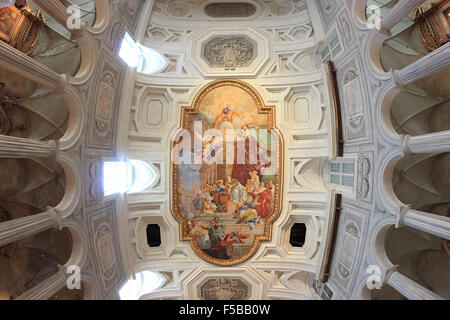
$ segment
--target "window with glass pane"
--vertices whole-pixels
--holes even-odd
[[[126,192],[132,184],[132,169],[130,165],[126,162],[105,162],[103,166],[103,184],[104,196],[109,196],[115,194]]]
[[[349,176],[343,175],[342,178],[342,185],[348,187],[353,188],[354,184],[354,178],[353,176]]]
[[[341,171],[341,164],[339,163],[331,163],[331,172],[336,173],[340,173]]]
[[[341,164],[343,165],[343,170],[342,172],[346,174],[353,174],[354,172],[354,163],[345,163]]]
[[[331,175],[330,182],[334,184],[340,184],[340,176],[338,175]]]
[[[324,63],[330,60],[335,58],[342,50],[339,40],[338,36],[336,35],[321,52],[322,58],[322,59]]]
[[[354,177],[355,165],[353,160],[345,159],[338,159],[330,163],[330,183],[335,185],[339,185],[344,187],[353,189],[354,185]]]

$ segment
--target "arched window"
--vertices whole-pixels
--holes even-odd
[[[104,196],[109,196],[120,193],[125,193],[132,185],[132,168],[128,162],[105,162],[103,166],[103,186]]]
[[[133,181],[132,186],[128,191],[130,193],[135,193],[143,191],[149,187],[154,183],[157,176],[153,168],[149,165],[143,161],[137,160],[129,160],[132,167],[132,173],[133,177],[132,178]]]
[[[149,165],[143,161],[139,160],[130,160],[126,162],[105,162],[103,166],[103,186],[104,196],[109,196],[120,193],[127,193],[125,192],[134,193],[140,192],[150,187],[155,182],[157,175],[154,169]]]
[[[128,32],[125,35],[121,45],[119,55],[123,61],[127,63],[131,68],[137,67],[137,72],[141,73],[148,74],[156,73],[160,71],[166,66],[167,62],[163,56],[157,52],[140,44],[135,42]]]
[[[126,282],[126,284],[120,289],[119,293],[121,300],[139,300],[143,296],[159,288],[164,282],[164,278],[160,274],[155,272],[146,271],[136,274],[136,279],[132,279]]]

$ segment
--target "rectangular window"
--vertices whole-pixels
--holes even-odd
[[[339,37],[336,35],[326,46],[322,51],[321,53],[323,62],[325,63],[330,60],[333,60],[342,50],[342,48],[339,41]]]
[[[331,175],[331,180],[330,178],[331,183],[336,184],[340,184],[340,176],[338,175]]]
[[[340,158],[330,163],[330,183],[338,186],[345,187],[345,189],[353,189],[355,182],[355,165],[354,160],[350,159],[344,159]]]
[[[343,171],[341,171],[345,174],[353,174],[354,172],[354,163],[345,163],[341,164],[343,165]]]
[[[342,178],[342,185],[348,187],[353,188],[354,184],[354,178],[353,176],[349,176],[343,175]]]
[[[341,171],[341,164],[339,163],[331,163],[331,172],[334,173],[340,173]]]

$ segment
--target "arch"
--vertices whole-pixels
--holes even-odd
[[[376,115],[376,122],[380,131],[385,139],[390,143],[396,145],[400,145],[402,140],[401,136],[397,132],[394,127],[392,123],[391,115],[391,111],[392,105],[396,98],[403,90],[403,88],[400,88],[395,85],[392,80],[383,90],[383,91],[380,95],[381,99],[377,102]]]
[[[383,66],[381,58],[381,53],[384,42],[388,39],[388,34],[382,31],[376,29],[372,29],[368,36],[368,45],[364,47],[366,48],[366,58],[364,58],[369,60],[369,65],[373,71],[374,75],[384,80],[388,79],[390,76],[390,72],[386,71]]]
[[[380,224],[377,227],[374,231],[375,237],[374,241],[372,242],[374,247],[374,252],[377,264],[386,272],[394,266],[390,260],[386,252],[385,242],[387,234],[395,224],[394,218],[390,220],[384,221]]]
[[[93,34],[96,35],[103,33],[107,28],[110,22],[111,17],[109,5],[109,1],[107,0],[94,0],[95,7],[96,13],[95,21],[93,25],[87,27],[88,31]]]
[[[355,22],[355,23],[361,27],[366,27],[367,29],[367,20],[366,16],[367,4],[368,0],[355,0],[353,1],[352,10],[352,15]]]
[[[141,160],[129,160],[133,168],[133,183],[129,192],[132,193],[137,193],[142,192],[149,188],[153,187],[158,181],[160,177],[159,170],[151,164],[149,164]]]
[[[84,293],[83,300],[96,300],[97,294],[96,296],[95,288],[91,283],[91,282],[83,278],[81,282]]]
[[[71,235],[72,239],[72,251],[70,257],[65,265],[67,267],[73,265],[77,266],[82,269],[86,260],[87,256],[87,250],[86,239],[88,239],[88,235],[80,224],[72,220],[63,220],[62,224],[62,228],[67,228]]]
[[[80,64],[78,70],[74,76],[69,78],[69,83],[79,86],[87,82],[91,77],[94,72],[95,67],[97,62],[98,50],[96,45],[95,40],[91,34],[89,34],[84,28],[80,36],[71,37],[78,43],[81,53]]]
[[[67,150],[73,147],[79,140],[83,134],[83,130],[85,121],[85,112],[83,106],[82,100],[78,91],[73,87],[69,86],[63,95],[67,103],[67,106],[69,110],[69,123],[66,131],[64,135],[60,138],[59,142],[61,150]]]
[[[165,277],[160,274],[161,273],[150,271],[144,271],[136,274],[134,279],[130,279],[123,285],[119,291],[119,294],[122,300],[140,300],[140,298],[154,291],[163,286],[166,281]]]
[[[52,289],[59,290],[65,283],[62,278],[63,272],[59,265],[69,262],[73,251],[72,244],[72,233],[65,227],[60,230],[51,229],[45,230],[39,233],[20,240],[13,244],[9,258],[2,261],[2,276],[7,278],[2,279],[3,293],[14,299],[28,297],[41,298],[45,296],[49,298],[48,294],[52,294]],[[50,291],[41,290],[48,285],[51,284]],[[55,283],[49,283],[49,280],[58,279]],[[23,268],[21,272],[17,273],[17,267]],[[38,290],[40,295],[35,296]]]
[[[329,162],[324,158],[313,158],[302,162],[296,167],[294,178],[299,185],[304,186],[308,188],[321,191],[326,190],[326,186],[323,177],[323,173],[326,167]]]
[[[401,150],[399,150],[392,153],[386,155],[380,162],[378,173],[378,181],[377,186],[381,202],[381,205],[383,205],[387,211],[393,214],[396,214],[400,208],[404,205],[397,197],[394,191],[392,181],[395,168],[397,164],[403,156]]]
[[[82,185],[81,178],[81,173],[77,164],[69,155],[63,152],[58,152],[58,163],[60,163],[64,170],[66,177],[66,191],[64,196],[60,203],[55,208],[60,211],[63,219],[68,217],[74,213],[79,203],[81,196]]]
[[[99,297],[97,288],[94,284],[94,282],[90,276],[82,275],[81,280],[82,287],[84,291],[83,301],[84,300],[95,300]]]

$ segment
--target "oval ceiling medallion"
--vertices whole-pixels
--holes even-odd
[[[257,9],[255,6],[249,3],[244,3],[234,2],[230,3],[226,2],[219,2],[210,4],[205,7],[205,12],[208,16],[216,18],[244,18],[253,16],[256,13]]]
[[[173,139],[172,148],[172,213],[180,224],[182,241],[190,241],[195,252],[205,261],[222,266],[229,266],[244,262],[253,256],[259,248],[261,241],[271,241],[272,225],[281,212],[283,177],[283,139],[276,127],[275,107],[265,105],[259,93],[249,85],[241,81],[224,79],[215,81],[204,87],[196,97],[192,106],[183,108],[181,116],[181,127]]]

